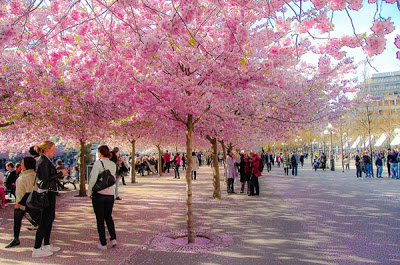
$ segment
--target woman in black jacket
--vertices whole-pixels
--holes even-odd
[[[57,172],[56,168],[50,160],[50,158],[55,154],[55,144],[50,141],[44,141],[38,146],[36,151],[41,154],[36,166],[36,172],[38,188],[38,192],[46,192],[49,202],[49,206],[41,210],[41,217],[39,227],[36,233],[34,248],[32,253],[32,257],[46,257],[51,255],[55,252],[60,250],[60,248],[50,245],[50,238],[53,222],[55,218],[56,195],[57,191],[57,178],[62,178],[68,171],[68,169],[63,169]]]

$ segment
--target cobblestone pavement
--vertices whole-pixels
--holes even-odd
[[[226,195],[226,186],[221,181],[222,200],[212,200],[212,169],[202,166],[198,173],[198,179],[193,182],[193,205],[196,228],[231,236],[234,240],[232,245],[221,250],[202,253],[184,253],[159,250],[147,245],[148,240],[157,234],[186,228],[185,179],[173,179],[172,173],[158,177],[154,175],[137,178],[138,183],[120,187],[122,200],[115,203],[113,216],[116,224],[118,247],[101,252],[96,247],[98,240],[94,214],[89,199],[76,197],[77,191],[63,191],[57,199],[56,220],[53,227],[52,244],[61,247],[61,251],[48,258],[38,259],[30,258],[35,234],[27,230],[28,222],[24,219],[20,237],[21,245],[10,249],[3,248],[11,240],[12,234],[13,202],[5,209],[0,209],[0,264],[140,264],[202,264],[206,265],[215,264],[357,264],[400,264],[399,243],[400,198],[399,193],[400,181],[387,178],[379,179],[356,179],[354,169],[348,172],[312,170],[307,163],[304,169],[299,169],[299,176],[284,176],[282,168],[273,167],[271,172],[264,172],[260,180],[260,196],[250,197],[241,193]],[[235,191],[239,192],[240,183],[235,182]]]

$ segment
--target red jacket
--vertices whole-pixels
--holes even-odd
[[[172,156],[168,153],[164,153],[163,155],[164,161],[165,163],[169,163],[170,161],[170,157]]]
[[[259,171],[260,159],[260,158],[256,153],[251,161],[252,172],[256,177],[260,177],[261,176],[261,172]]]

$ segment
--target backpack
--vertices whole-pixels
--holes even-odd
[[[297,163],[296,158],[293,154],[291,158],[291,163],[294,164],[296,164]]]

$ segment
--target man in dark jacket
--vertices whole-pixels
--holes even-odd
[[[371,159],[368,153],[368,151],[365,151],[365,155],[364,153],[363,158],[364,166],[365,164],[366,173],[365,177],[367,178],[371,178]]]
[[[6,164],[6,169],[7,171],[5,175],[6,180],[5,185],[8,190],[10,190],[10,194],[11,194],[15,197],[16,184],[15,184],[18,177],[16,170],[14,168],[14,164],[11,162],[10,162]]]

